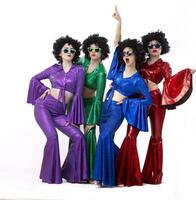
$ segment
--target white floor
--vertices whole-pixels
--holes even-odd
[[[114,200],[118,199],[119,200],[123,199],[134,200],[179,200],[195,200],[195,184],[194,177],[190,177],[191,172],[179,177],[175,177],[179,172],[179,171],[172,174],[166,172],[162,185],[148,185],[129,187],[103,188],[99,188],[95,185],[83,184],[72,184],[64,182],[63,184],[58,185],[54,185],[43,183],[37,178],[39,173],[38,171],[17,169],[0,169],[0,200],[15,200],[13,199],[22,200],[62,200],[67,199],[76,200],[74,199],[97,200],[104,199]]]

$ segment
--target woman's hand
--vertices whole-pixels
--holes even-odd
[[[111,16],[118,21],[121,21],[121,18],[119,13],[117,9],[117,6],[115,6],[115,11],[113,15]]]
[[[122,104],[124,99],[128,98],[126,97],[122,99],[118,101],[117,100],[117,104]]]
[[[50,94],[50,89],[48,89],[38,98],[43,99],[46,97],[46,95]]]
[[[65,126],[69,126],[69,125],[73,126],[77,128],[80,128],[80,126],[69,122],[70,121],[66,121],[64,125]]]
[[[117,20],[116,28],[114,40],[114,47],[116,48],[121,40],[121,24],[122,24],[120,15],[117,9],[117,6],[115,6],[115,11],[113,15],[113,18]]]
[[[123,99],[119,101],[115,104],[122,104],[123,103]]]
[[[84,133],[87,133],[90,129],[95,127],[95,125],[86,125],[84,128]]]

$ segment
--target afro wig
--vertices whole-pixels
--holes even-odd
[[[55,57],[59,62],[60,63],[62,63],[62,59],[60,55],[58,54],[60,54],[63,47],[66,43],[73,46],[73,47],[76,51],[73,59],[73,63],[77,62],[77,61],[79,58],[80,53],[80,49],[81,43],[79,41],[72,38],[67,35],[68,36],[58,38],[53,45],[53,53]]]
[[[142,41],[144,49],[148,54],[148,46],[150,42],[154,40],[158,41],[161,45],[162,48],[161,55],[164,54],[168,53],[170,51],[170,47],[168,42],[166,38],[165,37],[165,32],[164,34],[163,32],[159,30],[155,32],[151,32],[143,36],[142,37]]]
[[[101,47],[101,60],[103,60],[108,57],[109,52],[110,52],[108,44],[107,45],[108,40],[104,37],[99,36],[99,34],[95,34],[91,35],[83,41],[83,48],[82,48],[84,53],[86,57],[90,59],[90,58],[89,54],[88,49],[90,46],[90,45],[94,44],[98,46],[100,49]]]
[[[119,46],[117,48],[119,52],[119,63],[121,64],[125,64],[123,60],[123,58],[122,53],[125,48],[128,47],[132,49],[135,56],[136,62],[136,69],[139,71],[141,67],[145,61],[145,52],[141,43],[141,42],[135,39],[129,39],[129,38],[119,43]]]

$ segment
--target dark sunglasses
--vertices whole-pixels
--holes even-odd
[[[93,48],[89,47],[88,50],[88,52],[101,52],[101,48]]]
[[[67,53],[73,54],[77,51],[73,48],[66,48],[62,50],[64,51],[62,52]]]
[[[161,48],[161,45],[157,43],[158,44],[154,44],[148,45],[149,50],[150,49],[157,48],[157,49]]]
[[[130,56],[134,54],[133,51],[123,51],[122,54],[123,57],[128,56]]]

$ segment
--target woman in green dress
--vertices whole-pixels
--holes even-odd
[[[109,47],[107,43],[109,41],[105,38],[95,34],[91,35],[83,41],[83,51],[85,55],[81,60],[81,64],[83,65],[85,73],[85,82],[84,86],[83,97],[85,112],[85,122],[84,129],[87,151],[87,156],[89,176],[89,182],[91,183],[93,179],[93,173],[95,156],[96,146],[96,125],[99,125],[100,116],[103,97],[105,88],[106,80],[106,71],[104,66],[101,61],[108,57],[109,51]]]

